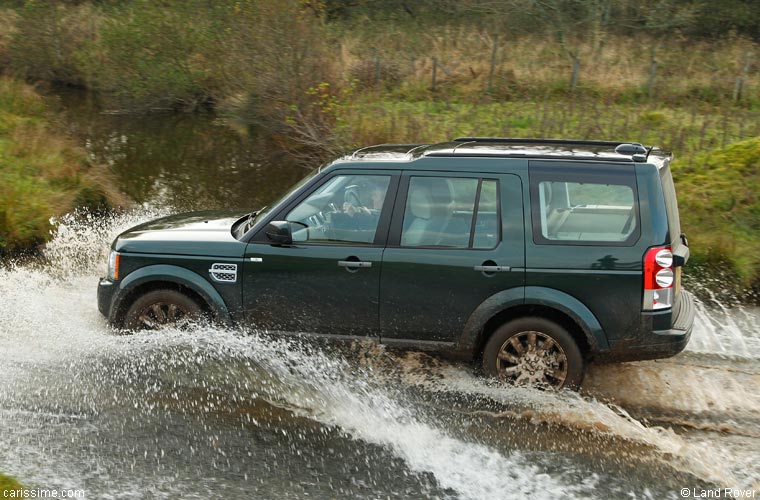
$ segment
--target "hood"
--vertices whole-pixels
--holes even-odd
[[[248,213],[244,211],[203,211],[178,214],[160,218],[138,225],[124,232],[114,241],[113,248],[120,252],[151,253],[190,255],[229,256],[242,256],[245,244],[234,238],[231,230],[234,223]]]

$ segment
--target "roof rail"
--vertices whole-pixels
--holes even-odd
[[[616,146],[626,143],[621,142],[609,141],[575,140],[559,139],[547,139],[525,138],[498,138],[476,137],[460,137],[452,140],[452,142],[465,142],[488,143],[523,143],[546,144],[586,145],[609,146]]]

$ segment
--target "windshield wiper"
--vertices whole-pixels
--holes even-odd
[[[242,234],[246,233],[253,225],[257,216],[264,211],[267,207],[265,206],[258,210],[251,212],[248,217],[245,224],[243,226],[241,233]]]

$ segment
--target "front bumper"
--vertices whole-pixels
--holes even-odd
[[[114,282],[106,278],[101,278],[98,285],[97,296],[98,304],[98,308],[101,314],[110,320],[113,307],[114,297],[118,287]]]

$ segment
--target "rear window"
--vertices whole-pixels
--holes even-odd
[[[622,246],[634,245],[639,236],[639,213],[634,172],[608,172],[601,170],[589,171],[585,168],[574,174],[571,166],[561,168],[531,169],[531,196],[534,242],[541,244]]]

